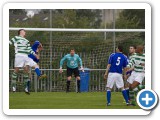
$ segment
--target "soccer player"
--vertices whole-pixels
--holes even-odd
[[[70,52],[71,53],[66,55],[61,59],[60,64],[60,68],[59,72],[62,73],[63,71],[62,67],[65,60],[66,62],[67,60],[67,87],[66,92],[69,92],[70,83],[72,75],[73,73],[77,81],[78,90],[77,93],[80,93],[80,78],[78,66],[78,61],[80,64],[80,71],[81,69],[84,73],[83,65],[82,67],[82,61],[78,54],[75,54],[75,50],[73,49],[71,49]]]
[[[128,79],[129,85],[129,94],[131,101],[131,105],[135,106],[136,104],[135,105],[135,100],[134,91],[133,90],[137,87],[143,87],[138,89],[141,89],[145,86],[141,85],[143,86],[139,86],[142,82],[144,80],[145,74],[145,54],[143,52],[144,46],[140,45],[138,45],[136,49],[136,54],[132,56],[132,57],[128,65],[127,66],[128,70],[130,68],[134,68],[132,72],[129,81]]]
[[[129,72],[126,72],[127,77],[127,81],[126,82],[125,87],[128,97],[129,101],[130,100],[129,93],[129,83],[128,82],[130,78],[130,76],[134,68],[131,68],[127,71]],[[132,45],[129,47],[129,62],[131,60],[132,56],[136,54],[135,51],[136,50],[136,46]]]
[[[110,106],[111,102],[111,91],[113,87],[114,84],[116,83],[117,88],[122,90],[122,94],[124,98],[127,105],[129,104],[127,93],[125,89],[124,88],[124,84],[122,76],[122,72],[123,68],[126,69],[127,64],[127,60],[126,56],[122,53],[123,49],[123,47],[122,46],[118,46],[116,49],[116,53],[112,53],[109,58],[107,67],[106,71],[104,75],[104,79],[107,79],[107,86],[106,84],[107,90],[106,96],[107,100],[107,106]]]
[[[32,54],[36,57],[38,57],[36,53],[35,55],[35,52],[31,49],[29,41],[25,38],[26,33],[24,29],[20,29],[18,32],[18,36],[13,37],[9,42],[10,45],[14,45],[15,49],[15,55],[14,72],[12,74],[12,81],[11,81],[13,93],[14,92],[16,91],[16,81],[18,76],[19,68],[24,68],[24,76],[23,74],[24,81],[25,86],[27,82],[27,81],[29,78],[29,66],[28,68],[29,62],[28,55],[31,54]],[[25,92],[28,93],[28,92],[25,88]]]
[[[39,80],[43,78],[46,78],[46,75],[45,74],[41,74],[41,71],[40,71],[38,63],[39,63],[40,57],[40,52],[43,48],[41,43],[39,41],[35,41],[33,45],[32,46],[32,50],[36,53],[38,57],[36,57],[32,54],[30,54],[28,55],[29,59],[29,66],[32,68],[34,68]],[[29,93],[30,83],[30,78],[27,82],[26,87],[26,91],[27,89]],[[31,71],[30,72],[31,74]]]

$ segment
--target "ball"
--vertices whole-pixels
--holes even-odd
[[[32,11],[28,11],[26,15],[27,15],[28,18],[33,18],[34,16],[34,12]]]

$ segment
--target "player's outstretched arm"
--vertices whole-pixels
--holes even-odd
[[[65,60],[66,60],[67,56],[65,55],[60,61],[60,67],[59,72],[62,73],[63,71],[62,67]]]
[[[27,48],[30,54],[33,54],[37,59],[37,56],[33,50],[32,49],[29,42],[28,41]]]
[[[15,41],[15,37],[10,40],[9,41],[9,45],[14,45]]]
[[[108,76],[108,72],[110,68],[111,64],[108,64],[104,75],[104,80],[106,80]]]
[[[82,64],[82,60],[78,55],[78,60],[80,64],[80,71],[81,69],[83,73],[84,71],[84,69]]]

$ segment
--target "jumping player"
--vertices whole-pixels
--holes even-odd
[[[28,55],[29,59],[29,66],[32,68],[34,68],[39,80],[43,78],[44,78],[48,77],[44,74],[41,74],[41,71],[40,71],[38,63],[39,63],[40,57],[40,52],[43,48],[41,43],[39,41],[35,41],[33,45],[32,44],[32,49],[37,55],[37,57],[33,56],[35,55],[30,54]],[[30,83],[30,78],[27,82],[26,87],[26,91],[27,89],[29,93]],[[31,74],[31,71],[30,72]]]
[[[25,38],[26,33],[24,29],[20,29],[18,32],[18,36],[13,37],[9,42],[10,45],[14,45],[15,49],[15,55],[14,72],[12,74],[12,79],[11,84],[13,92],[17,91],[16,90],[16,82],[18,77],[19,69],[20,68],[24,68],[24,73],[23,78],[24,76],[24,85],[26,85],[29,78],[29,66],[28,68],[29,62],[28,55],[31,54],[37,58],[38,57],[36,53],[35,55],[35,52],[31,49],[29,41]],[[25,88],[25,92],[28,93],[28,92]]]

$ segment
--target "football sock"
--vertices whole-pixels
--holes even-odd
[[[126,89],[126,90],[128,98],[128,100],[130,100],[129,93],[129,88]]]
[[[136,97],[139,91],[138,87],[134,88],[136,89],[133,89],[135,95]]]
[[[70,83],[69,79],[68,81],[67,79],[67,91],[69,91]]]
[[[131,90],[129,92],[130,99],[132,102],[132,104],[135,104],[135,99],[134,92],[135,91]]]
[[[107,90],[106,96],[107,100],[107,103],[110,103],[111,99],[111,91],[109,90]]]
[[[145,86],[144,85],[140,85],[134,89],[135,96],[137,96],[138,92],[145,88]]]
[[[13,72],[12,74],[12,78],[11,85],[12,87],[16,88],[16,84],[17,78],[18,77],[17,73]]]
[[[126,89],[122,90],[122,94],[127,104],[128,102],[128,96],[126,90],[124,90]]]
[[[30,91],[30,83],[31,83],[30,79],[28,79],[27,84],[28,91]]]
[[[77,80],[78,92],[80,92],[80,80]]]
[[[28,73],[24,73],[23,77],[24,83],[24,88],[28,88],[27,84],[28,82],[29,77]]]
[[[145,88],[145,85],[140,85],[137,87],[139,91]]]
[[[39,68],[36,68],[35,71],[38,77],[39,76],[41,75],[41,72]]]

